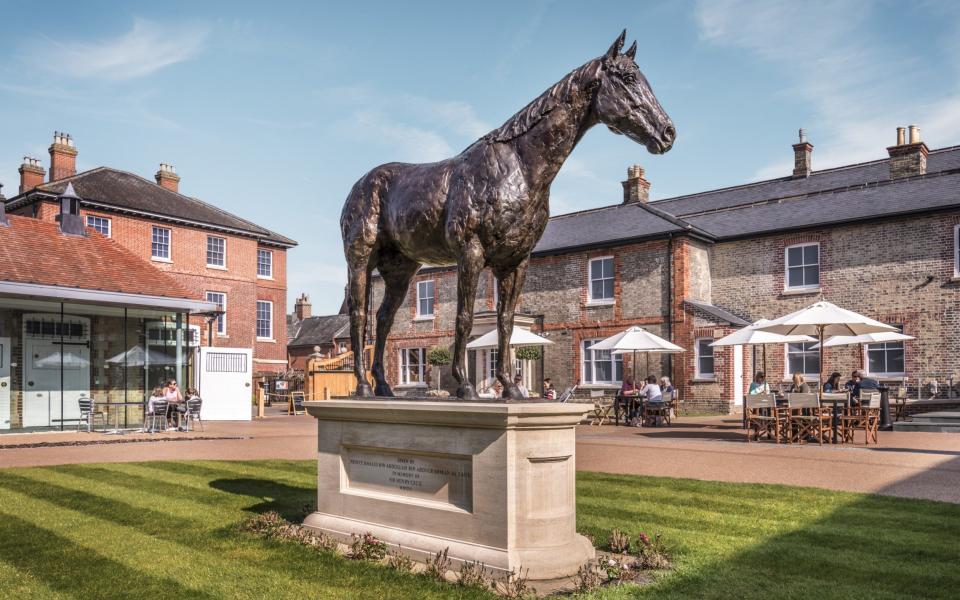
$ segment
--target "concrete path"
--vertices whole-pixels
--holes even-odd
[[[579,427],[577,467],[583,470],[740,482],[773,483],[931,499],[960,503],[960,434],[881,432],[881,446],[794,446],[760,443],[746,444],[737,418],[681,418],[671,428]],[[238,423],[208,423],[204,432],[109,436],[99,433],[47,433],[0,435],[0,467],[31,466],[76,463],[163,460],[196,460],[311,459],[315,454],[315,424],[309,416],[287,416],[276,409],[261,421]],[[166,440],[151,443],[144,439]]]

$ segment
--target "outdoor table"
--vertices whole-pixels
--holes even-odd
[[[126,433],[126,430],[120,428],[119,421],[120,412],[118,409],[115,413],[115,429],[105,431],[104,433],[108,435],[122,435]],[[96,405],[105,406],[143,406],[144,402],[97,402]]]
[[[850,398],[849,394],[821,394],[820,400],[821,404],[833,404],[831,419],[831,426],[833,437],[833,443],[836,444],[840,443],[838,430],[840,418],[840,413],[841,407],[845,407],[849,406]]]

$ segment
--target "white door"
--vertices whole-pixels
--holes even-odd
[[[734,396],[733,401],[733,405],[738,406],[742,405],[744,393],[743,382],[743,345],[738,345],[733,347],[734,369],[734,375],[733,390]]]
[[[89,348],[85,346],[61,344],[39,339],[25,339],[24,344],[24,356],[23,427],[59,426],[63,422],[68,425],[80,417],[78,399],[83,396],[89,397],[90,373]],[[61,359],[61,346],[64,354]]]
[[[211,347],[200,347],[199,352],[199,364],[197,370],[197,377],[200,396],[203,400],[201,415],[202,420],[252,420],[252,350]]]
[[[9,429],[11,421],[10,401],[11,397],[10,362],[10,337],[0,337],[0,429]]]

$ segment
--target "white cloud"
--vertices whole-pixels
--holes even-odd
[[[128,79],[145,76],[168,66],[191,59],[201,51],[205,44],[210,31],[208,27],[197,25],[164,25],[138,18],[134,20],[131,30],[117,37],[90,42],[81,42],[74,39],[53,38],[46,36],[32,44],[28,52],[28,60],[38,66],[62,75],[81,78],[87,77],[114,80]]]
[[[466,102],[454,100],[440,100],[406,92],[387,92],[367,86],[342,86],[322,90],[317,93],[319,101],[339,107],[349,107],[351,116],[336,123],[335,127],[354,137],[390,145],[397,154],[394,160],[413,162],[429,162],[451,157],[471,142],[493,129],[480,118],[473,106]]]
[[[960,135],[960,84],[957,71],[942,70],[945,65],[957,64],[952,60],[935,61],[944,51],[956,58],[958,44],[938,49],[936,40],[928,39],[922,51],[906,37],[897,40],[870,27],[876,4],[865,0],[837,2],[797,2],[789,0],[699,0],[695,11],[701,38],[711,44],[747,50],[763,60],[781,66],[791,94],[797,94],[813,108],[815,122],[810,134],[815,147],[814,166],[818,169],[884,157],[884,148],[892,144],[895,126],[919,123],[929,145],[955,143]],[[758,170],[756,179],[783,176],[791,171],[793,161],[781,159]],[[943,89],[931,84],[946,75],[954,84],[945,96],[931,97],[932,93],[943,94]],[[957,23],[953,33],[960,31],[960,21],[952,11],[944,9],[944,23]]]

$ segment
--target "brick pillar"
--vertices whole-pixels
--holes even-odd
[[[793,177],[808,177],[812,169],[812,154],[813,146],[806,139],[804,129],[799,129],[799,143],[793,145],[794,155],[795,160],[794,163]]]
[[[673,372],[671,376],[675,386],[681,391],[682,397],[689,398],[690,394],[689,380],[692,376],[692,363],[694,354],[692,350],[693,340],[693,317],[687,315],[683,301],[689,295],[690,275],[690,263],[689,240],[685,238],[675,238],[672,243],[671,297],[670,313],[672,317],[672,341],[688,350],[688,352],[677,354],[674,358]]]

